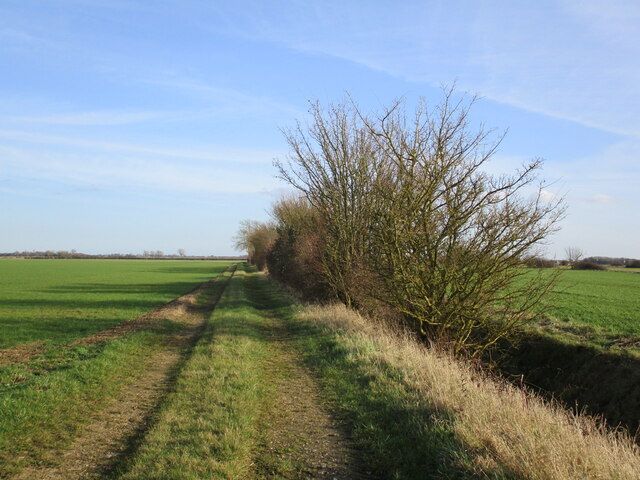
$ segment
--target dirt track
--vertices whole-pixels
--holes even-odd
[[[49,451],[39,466],[27,467],[12,480],[73,480],[106,478],[123,466],[154,421],[155,412],[165,396],[171,389],[182,365],[194,344],[200,337],[207,320],[226,287],[227,280],[204,305],[197,299],[211,284],[206,282],[189,293],[131,322],[79,340],[73,343],[88,345],[136,331],[164,318],[182,324],[183,328],[169,337],[167,348],[148,358],[141,370],[109,405],[96,414],[67,448]],[[271,397],[266,400],[260,427],[262,441],[255,452],[255,479],[276,478],[283,480],[308,479],[372,479],[346,431],[323,397],[321,385],[295,348],[295,333],[288,322],[265,309],[264,339],[269,345],[269,356],[263,366],[265,376],[270,383]]]
[[[294,334],[284,321],[272,316],[265,333],[270,341],[270,355],[266,365],[267,376],[271,379],[275,394],[265,419],[266,442],[259,458],[258,470],[264,472],[267,476],[271,469],[270,461],[276,457],[273,463],[289,465],[290,472],[280,472],[276,478],[299,479],[369,479],[374,478],[366,469],[359,457],[359,453],[352,445],[352,441],[323,398],[321,388],[313,373],[303,364],[300,356],[293,346]]]

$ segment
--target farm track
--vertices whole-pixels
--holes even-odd
[[[375,479],[366,469],[361,459],[361,453],[353,445],[353,441],[324,398],[322,388],[314,373],[303,362],[300,352],[295,349],[296,334],[290,322],[266,309],[261,312],[265,319],[264,336],[269,345],[269,354],[264,366],[266,375],[271,384],[273,397],[263,415],[262,429],[265,435],[255,463],[258,478],[354,480]],[[255,303],[261,305],[263,292],[256,289],[253,294]],[[288,466],[283,471],[282,465]]]
[[[166,394],[170,390],[183,363],[189,355],[191,348],[199,339],[209,318],[235,271],[236,266],[232,266],[213,279],[203,283],[190,292],[144,315],[124,324],[78,340],[71,343],[89,345],[102,341],[123,336],[150,326],[159,319],[168,319],[185,327],[170,335],[166,348],[149,359],[147,368],[122,390],[116,398],[93,419],[75,439],[70,446],[62,451],[49,451],[43,466],[29,467],[18,474],[12,480],[55,480],[98,479],[107,474],[130,452],[153,421],[153,414]],[[198,297],[217,279],[230,270],[232,275],[212,295],[205,304],[198,303]]]
[[[265,419],[266,427],[266,440],[257,461],[258,473],[265,473],[265,478],[269,478],[269,459],[276,457],[278,462],[294,466],[294,471],[283,478],[336,479],[370,479],[374,477],[366,473],[356,449],[352,447],[352,440],[341,426],[339,421],[331,412],[322,397],[322,390],[312,372],[300,363],[300,356],[293,348],[291,344],[294,339],[288,327],[284,325],[281,319],[272,317],[270,323],[269,333],[266,334],[270,341],[270,356],[266,363],[265,368],[273,382],[275,394]]]
[[[163,318],[172,318],[189,308],[190,302],[204,291],[213,282],[235,267],[231,265],[214,278],[202,283],[189,292],[158,307],[149,312],[130,320],[121,323],[113,327],[55,347],[47,348],[43,342],[32,342],[20,345],[4,350],[0,350],[0,367],[4,367],[24,363],[44,353],[53,349],[79,345],[88,346],[94,345],[104,341],[118,338],[148,328]]]

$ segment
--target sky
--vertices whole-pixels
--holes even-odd
[[[364,111],[376,112],[399,97],[411,104],[422,98],[435,105],[442,96],[441,86],[455,84],[458,91],[481,97],[472,112],[474,119],[507,134],[490,167],[494,173],[509,173],[533,158],[545,159],[541,177],[550,183],[544,194],[549,200],[563,195],[568,209],[559,232],[544,246],[547,257],[563,259],[565,247],[578,246],[587,255],[640,257],[640,1],[515,1],[510,0],[382,1],[245,1],[1,0],[0,13],[0,252],[74,249],[87,253],[137,253],[156,249],[171,254],[182,248],[189,255],[236,255],[232,239],[242,219],[268,220],[270,205],[289,190],[276,176],[273,159],[285,159],[289,151],[281,130],[308,120],[309,101],[340,102],[349,93]]]

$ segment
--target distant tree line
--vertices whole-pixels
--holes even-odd
[[[471,128],[469,114],[474,99],[455,100],[453,90],[445,90],[442,102],[430,110],[423,101],[410,115],[402,101],[396,102],[376,116],[365,115],[352,100],[324,109],[317,103],[311,106],[312,122],[284,132],[292,152],[287,161],[275,163],[280,177],[295,188],[299,194],[277,201],[272,210],[273,222],[243,222],[236,242],[259,268],[267,267],[271,275],[312,299],[337,300],[380,319],[408,324],[428,341],[445,345],[458,354],[478,355],[495,345],[500,339],[510,339],[519,326],[531,319],[540,300],[551,289],[556,277],[526,270],[523,259],[536,256],[538,246],[555,230],[564,211],[562,200],[544,201],[542,192],[545,185],[538,181],[539,160],[532,161],[511,175],[493,176],[486,172],[487,163],[494,155],[502,137],[489,130]]]
[[[640,259],[627,258],[621,257],[613,257],[595,256],[591,256],[584,259],[595,264],[602,265],[620,267],[636,268],[640,268]]]
[[[559,266],[567,266],[573,269],[592,270],[604,270],[608,267],[617,267],[640,268],[640,260],[631,258],[621,257],[614,257],[594,256],[582,258],[574,258],[573,261],[568,259],[558,260],[549,259],[539,256],[532,256],[524,259],[525,266],[532,268],[555,268]]]
[[[179,249],[176,254],[167,255],[160,251],[145,251],[141,254],[121,254],[117,253],[109,254],[88,254],[77,252],[75,249],[70,251],[61,250],[55,251],[51,250],[43,251],[17,251],[9,253],[0,253],[0,257],[16,257],[34,259],[178,259],[208,259],[215,260],[219,259],[224,260],[228,259],[235,260],[243,260],[247,258],[246,256],[187,256],[183,249]]]

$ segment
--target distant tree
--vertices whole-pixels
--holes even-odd
[[[556,268],[556,261],[547,259],[540,256],[532,256],[524,259],[524,263],[527,267],[534,268]]]
[[[181,248],[177,250],[178,255],[181,257],[185,257],[186,255],[186,253],[184,249]]]
[[[570,265],[572,265],[579,261],[583,257],[584,253],[583,250],[575,246],[565,247],[565,254],[566,258]]]

